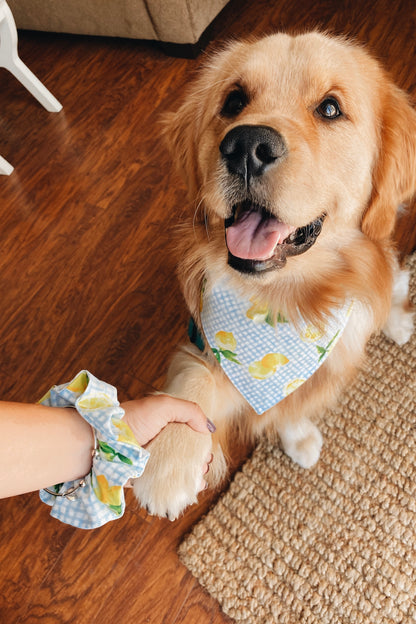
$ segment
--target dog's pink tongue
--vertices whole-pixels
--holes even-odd
[[[282,243],[296,228],[280,222],[274,218],[264,219],[259,212],[253,211],[244,214],[231,226],[226,231],[226,236],[227,246],[231,254],[236,257],[243,259],[258,260],[266,260],[272,257],[277,244]]]

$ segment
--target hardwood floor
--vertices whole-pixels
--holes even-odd
[[[20,33],[20,56],[65,106],[60,114],[47,113],[7,72],[0,73],[0,153],[17,168],[10,177],[0,177],[0,381],[3,399],[34,402],[53,384],[67,381],[83,367],[118,387],[120,399],[139,396],[161,386],[168,358],[177,343],[185,339],[188,315],[174,277],[174,260],[169,250],[170,231],[187,207],[183,187],[171,171],[168,155],[158,136],[158,118],[163,111],[173,107],[204,55],[195,60],[169,58],[152,45],[133,41],[26,33]],[[82,532],[52,519],[36,493],[0,501],[0,623],[101,622],[188,624],[224,624],[230,621],[179,561],[175,551],[182,538],[218,495],[207,494],[176,523],[147,516],[127,492],[128,508],[122,519],[93,532]],[[413,1],[307,0],[300,2],[233,0],[212,28],[211,50],[226,38],[283,29],[292,31],[316,26],[356,37],[382,59],[401,87],[416,95],[415,35],[416,9]],[[402,252],[416,248],[416,218],[414,209],[402,222],[398,234]],[[243,460],[247,448],[238,450],[236,465]]]

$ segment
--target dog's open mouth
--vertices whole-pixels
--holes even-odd
[[[249,201],[244,201],[234,206],[232,216],[225,220],[226,240],[229,253],[228,262],[231,267],[243,273],[256,273],[284,267],[287,257],[303,253],[313,245],[321,232],[323,222],[326,215],[324,214],[305,226],[297,228],[280,221],[265,208]]]

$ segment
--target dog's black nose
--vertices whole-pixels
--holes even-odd
[[[272,165],[286,154],[287,149],[283,137],[276,131],[272,128],[267,126],[247,125],[242,125],[234,128],[225,136],[219,147],[221,153],[226,162],[229,172],[240,176],[245,180],[246,184],[254,177],[259,177]]]

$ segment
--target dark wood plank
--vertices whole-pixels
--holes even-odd
[[[174,106],[189,79],[204,59],[190,60],[169,58],[152,45],[134,41],[27,33],[20,33],[20,56],[65,105],[61,114],[48,114],[7,71],[0,72],[0,153],[17,167],[12,177],[0,177],[0,381],[3,399],[36,401],[50,385],[70,379],[82,367],[118,386],[120,399],[137,397],[162,385],[168,359],[176,344],[186,337],[187,314],[174,275],[175,260],[169,250],[171,230],[187,207],[183,184],[172,173],[168,155],[158,136],[158,121],[162,112]],[[0,501],[0,582],[0,621],[5,624],[35,622],[100,622],[112,621],[181,624],[228,624],[217,603],[202,590],[175,555],[178,543],[219,494],[207,494],[176,523],[150,518],[138,508],[130,491],[125,518],[99,530],[85,533],[52,520],[36,493]],[[212,30],[211,50],[227,38],[267,33],[277,29],[297,31],[316,26],[355,37],[381,58],[400,86],[416,97],[415,43],[416,8],[413,1],[363,3],[359,0],[287,2],[232,0]],[[403,254],[416,248],[416,214],[413,206],[398,228],[397,237]],[[244,459],[249,449],[236,450],[235,467]]]
[[[175,621],[175,624],[199,624],[202,622],[205,624],[230,624],[234,621],[225,615],[217,602],[212,600],[209,595],[202,592],[200,585],[195,585],[188,597],[178,617]]]
[[[134,509],[133,501],[128,497],[129,509],[121,519],[100,529],[100,538],[91,536],[87,531],[73,531],[68,537],[68,529],[57,528],[55,520],[44,517],[42,524],[37,517],[37,526],[31,535],[39,549],[43,547],[43,557],[48,559],[47,564],[37,561],[37,568],[44,571],[44,578],[38,578],[31,565],[33,556],[27,551],[26,566],[23,570],[15,566],[17,577],[16,584],[9,587],[8,597],[13,606],[11,610],[13,617],[18,617],[21,622],[38,621],[54,623],[74,622],[74,605],[81,605],[81,621],[94,621],[104,595],[111,592],[114,585],[124,574],[129,560],[134,557],[142,541],[146,540],[151,524],[154,520],[139,515]],[[58,537],[54,549],[57,555],[54,560],[50,561],[49,540]],[[21,600],[22,591],[25,595],[25,601]],[[131,540],[133,535],[137,536],[136,541]],[[22,583],[22,573],[26,581]]]

